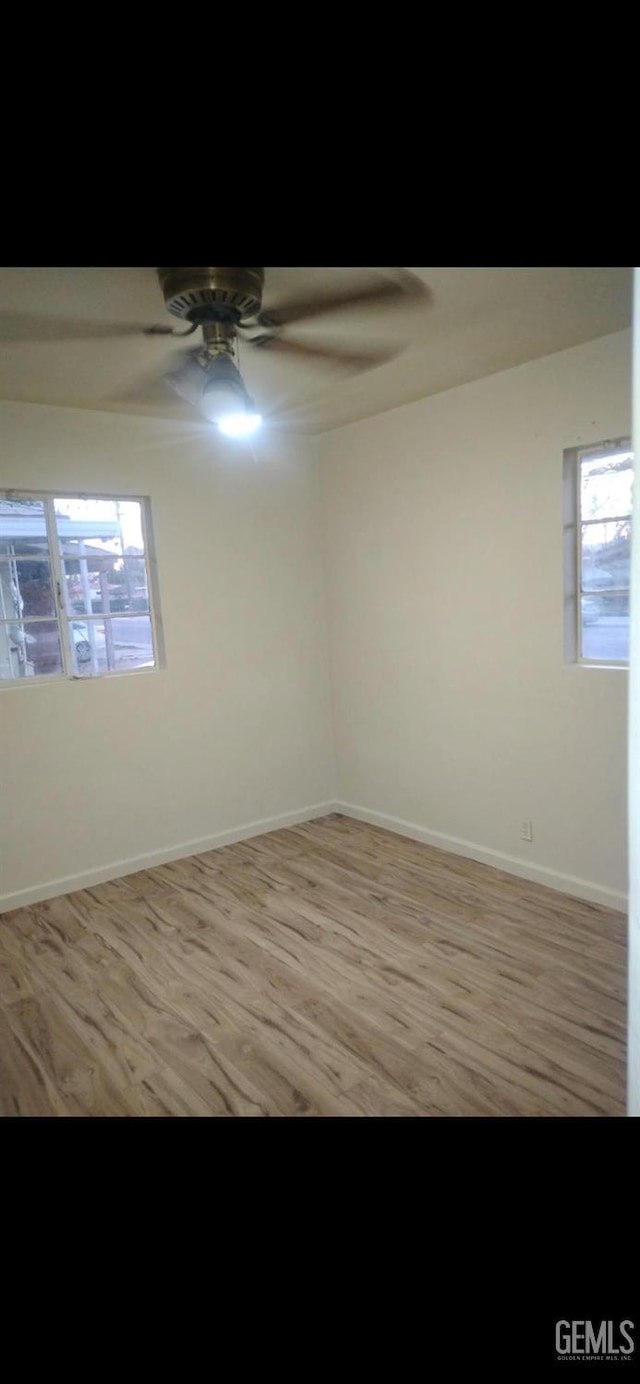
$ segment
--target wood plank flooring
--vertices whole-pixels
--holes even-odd
[[[0,1114],[4,1116],[586,1116],[625,1114],[626,927],[623,916],[339,815],[333,815],[0,916]]]

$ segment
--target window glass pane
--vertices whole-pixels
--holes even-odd
[[[84,677],[155,666],[147,567],[142,526],[144,501],[79,497],[37,498],[0,494],[0,677],[3,681],[64,674],[68,647],[74,672]],[[50,563],[47,522],[54,517],[62,568]],[[62,576],[66,616],[61,630],[57,616],[56,581]]]
[[[91,558],[78,559],[65,558],[63,562],[67,599],[67,609],[70,614],[85,615],[115,614],[127,611],[149,612],[149,601],[144,558]]]
[[[629,592],[623,593],[590,595],[581,597],[582,644],[582,658],[616,662],[629,660]]]
[[[27,555],[48,554],[48,545],[45,516],[42,502],[28,499],[17,499],[0,497],[0,556],[20,553]]]
[[[585,591],[599,590],[615,587],[628,587],[630,574],[631,522],[629,520],[616,523],[609,523],[582,525],[582,586]]]
[[[631,453],[625,453],[602,457],[591,458],[582,462],[581,471],[581,516],[583,520],[625,515],[631,513],[633,473],[630,463]]]
[[[18,583],[16,576],[14,562],[0,562],[0,620],[20,619],[22,609]]]
[[[92,557],[126,554],[135,556],[143,552],[141,504],[137,501],[131,501],[59,498],[54,501],[57,530],[62,553],[71,556],[78,556],[82,553]]]
[[[95,676],[111,671],[129,671],[136,668],[155,666],[151,621],[149,616],[133,615],[125,618],[111,617],[106,619],[80,620],[71,622],[75,672],[82,676]]]
[[[10,618],[43,617],[56,614],[51,571],[48,561],[38,558],[8,560],[0,557],[0,618]]]
[[[0,622],[0,678],[13,679],[63,673],[63,667],[58,628],[56,621],[13,622]]]

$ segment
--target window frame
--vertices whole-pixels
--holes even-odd
[[[633,504],[629,513],[589,519],[582,518],[582,466],[586,458],[597,456],[613,456],[623,453],[631,453],[631,467],[634,472],[633,444],[629,435],[618,438],[577,446],[564,452],[565,468],[565,661],[584,667],[629,670],[629,659],[597,659],[583,656],[583,643],[582,598],[599,595],[629,594],[629,588],[613,587],[589,591],[583,589],[583,529],[585,525],[628,522],[633,523]]]
[[[165,668],[164,638],[161,618],[158,573],[152,522],[150,497],[133,494],[79,491],[59,488],[47,491],[18,487],[0,487],[0,499],[15,500],[36,500],[43,503],[48,549],[42,559],[49,563],[52,578],[54,613],[41,619],[57,625],[63,671],[16,678],[0,678],[0,692],[26,686],[40,686],[65,682],[96,683],[105,679],[154,674]],[[60,552],[55,510],[55,499],[139,503],[149,602],[148,616],[151,627],[154,657],[154,666],[128,669],[108,669],[99,673],[77,674],[74,669],[71,629],[72,624],[105,619],[104,615],[93,614],[71,615],[67,608],[67,594],[62,556]],[[130,611],[106,618],[126,619],[141,613]]]

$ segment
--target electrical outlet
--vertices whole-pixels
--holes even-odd
[[[521,823],[521,839],[525,841],[532,841],[533,837],[532,828],[532,821],[529,819],[523,819]]]

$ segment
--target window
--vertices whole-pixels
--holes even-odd
[[[629,602],[633,464],[633,455],[628,438],[581,449],[574,449],[565,455],[565,476],[573,518],[569,526],[569,543],[574,571],[568,582],[570,614],[574,623],[573,639],[569,638],[569,657],[584,664],[627,665],[629,656]]]
[[[6,685],[26,678],[93,677],[153,668],[158,665],[158,635],[151,590],[155,571],[149,548],[150,518],[147,500],[4,493],[0,494],[0,680]]]

